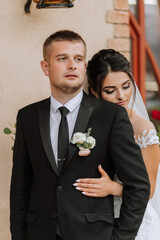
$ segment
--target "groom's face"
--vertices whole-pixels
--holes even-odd
[[[46,76],[48,76],[50,80],[51,90],[53,92],[57,90],[62,92],[63,93],[70,93],[75,92],[81,88],[83,84],[86,71],[86,64],[85,59],[86,51],[83,43],[82,42],[72,41],[73,42],[65,41],[59,41],[57,42],[53,42],[50,47],[50,56],[48,60],[46,61],[41,61],[45,64],[45,68],[44,69],[42,65],[42,68]]]

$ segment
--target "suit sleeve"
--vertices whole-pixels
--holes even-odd
[[[23,130],[21,120],[21,110],[20,110],[17,117],[16,135],[13,156],[13,164],[11,181],[10,198],[10,228],[11,232],[12,240],[26,240],[26,227],[25,220],[28,204],[31,186],[32,176],[32,172],[31,167],[28,156],[25,142]]]
[[[112,236],[112,240],[134,240],[137,233],[142,220],[147,203],[149,198],[150,190],[150,186],[147,172],[142,158],[141,151],[139,147],[135,142],[133,135],[133,130],[127,114],[125,108],[119,108],[112,126],[110,149],[111,154],[115,168],[116,173],[119,179],[123,182],[124,186],[122,197],[122,202],[119,219],[117,219]]]

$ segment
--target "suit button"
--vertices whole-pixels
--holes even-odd
[[[57,187],[58,192],[61,192],[62,190],[62,186],[58,186],[58,189]]]
[[[58,214],[57,213],[53,213],[52,216],[54,218],[56,218]]]

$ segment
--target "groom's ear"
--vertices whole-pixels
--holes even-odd
[[[43,60],[40,62],[41,66],[41,67],[43,71],[46,76],[49,76],[49,67],[48,63],[44,60]]]

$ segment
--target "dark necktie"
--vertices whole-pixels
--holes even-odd
[[[69,140],[69,135],[68,128],[67,117],[66,117],[69,111],[66,107],[60,107],[59,110],[61,114],[61,121],[59,126],[58,141],[58,170],[60,174],[63,164],[63,163],[66,157],[68,148]]]

